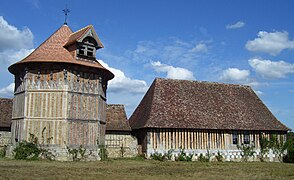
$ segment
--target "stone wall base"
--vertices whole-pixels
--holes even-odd
[[[50,146],[50,145],[40,147],[43,149],[48,150],[48,152],[52,153],[52,158],[53,160],[62,161],[74,161],[73,154],[69,153],[69,151],[66,147],[62,147],[54,145]],[[81,155],[78,151],[77,156],[77,160],[82,161],[94,161],[101,160],[100,156],[99,155],[99,149],[98,147],[96,148],[87,148],[83,157]],[[6,156],[6,157],[11,158],[13,158],[13,151],[15,148],[15,146],[11,145],[7,147]],[[73,148],[69,148],[72,150],[75,149]],[[79,148],[75,148],[77,150],[79,150]]]
[[[137,139],[133,136],[129,135],[111,134],[106,134],[105,138],[107,153],[109,158],[113,158],[130,157],[136,157],[138,154],[138,146]]]
[[[199,158],[201,155],[205,157],[209,157],[209,161],[217,161],[216,155],[217,156],[219,152],[222,157],[223,157],[223,161],[232,161],[239,162],[244,160],[241,150],[237,150],[233,149],[235,150],[184,150],[184,153],[186,153],[186,155],[191,155],[193,156],[192,160],[195,161],[199,160]],[[263,155],[263,160],[269,162],[281,162],[277,155],[276,154],[275,155],[271,149],[267,154]],[[255,152],[253,156],[248,158],[248,161],[261,161],[261,157],[260,150],[255,148]],[[146,155],[148,159],[153,153],[167,154],[169,150],[160,150],[148,149]],[[173,159],[175,159],[181,151],[181,149],[176,149],[172,151],[172,155]]]
[[[11,132],[4,131],[0,131],[0,148],[1,148],[10,144],[11,144]]]

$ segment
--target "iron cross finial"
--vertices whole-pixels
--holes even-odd
[[[65,9],[63,9],[63,11],[65,15],[65,20],[64,24],[67,25],[67,17],[70,12],[70,11],[67,7],[67,5]]]

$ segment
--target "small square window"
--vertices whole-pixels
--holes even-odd
[[[90,47],[88,47],[87,50],[87,56],[89,56],[93,57],[94,48]]]
[[[79,49],[78,54],[81,55],[85,55],[85,46],[83,46],[79,47]]]
[[[93,52],[88,51],[87,54],[87,56],[93,57]]]

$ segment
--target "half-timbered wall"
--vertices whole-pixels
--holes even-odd
[[[148,154],[156,152],[161,152],[166,153],[169,149],[178,150],[176,149],[193,150],[237,150],[237,144],[243,144],[245,135],[249,138],[249,144],[253,144],[257,150],[259,147],[259,140],[261,135],[269,139],[273,132],[249,131],[233,131],[211,130],[206,130],[184,129],[151,129],[147,132],[146,145],[145,147],[143,140],[141,143],[143,146],[143,152]],[[285,134],[281,133],[282,134],[277,134],[279,140],[285,141]],[[233,136],[237,138],[237,143],[233,143]]]
[[[223,131],[212,131],[208,132],[204,130],[179,129],[154,129],[148,132],[147,143],[149,148],[154,149],[210,149],[225,149],[227,136],[225,132]]]
[[[30,132],[38,137],[40,142],[44,144],[75,146],[83,145],[86,147],[98,146],[100,144],[104,144],[105,128],[106,92],[106,83],[99,74],[89,73],[63,69],[54,71],[44,70],[27,70],[22,74],[15,76],[16,87],[15,88],[15,94],[13,106],[12,128],[13,140],[17,141],[28,140]]]

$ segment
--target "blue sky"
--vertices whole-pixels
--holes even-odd
[[[74,31],[92,23],[105,48],[97,52],[97,57],[102,64],[114,72],[116,78],[109,83],[108,94],[108,103],[124,103],[129,117],[140,101],[155,77],[221,82],[250,85],[276,117],[287,126],[294,130],[294,36],[293,15],[294,1],[287,0],[281,1],[268,0],[252,1],[209,1],[187,0],[183,1],[167,0],[154,0],[144,1],[132,0],[84,1],[72,0],[21,0],[17,1],[1,1],[0,13],[0,97],[13,97],[13,76],[6,70],[9,65],[20,60],[45,40],[63,24],[64,18],[62,11],[67,3],[71,12],[68,17],[68,25]]]

